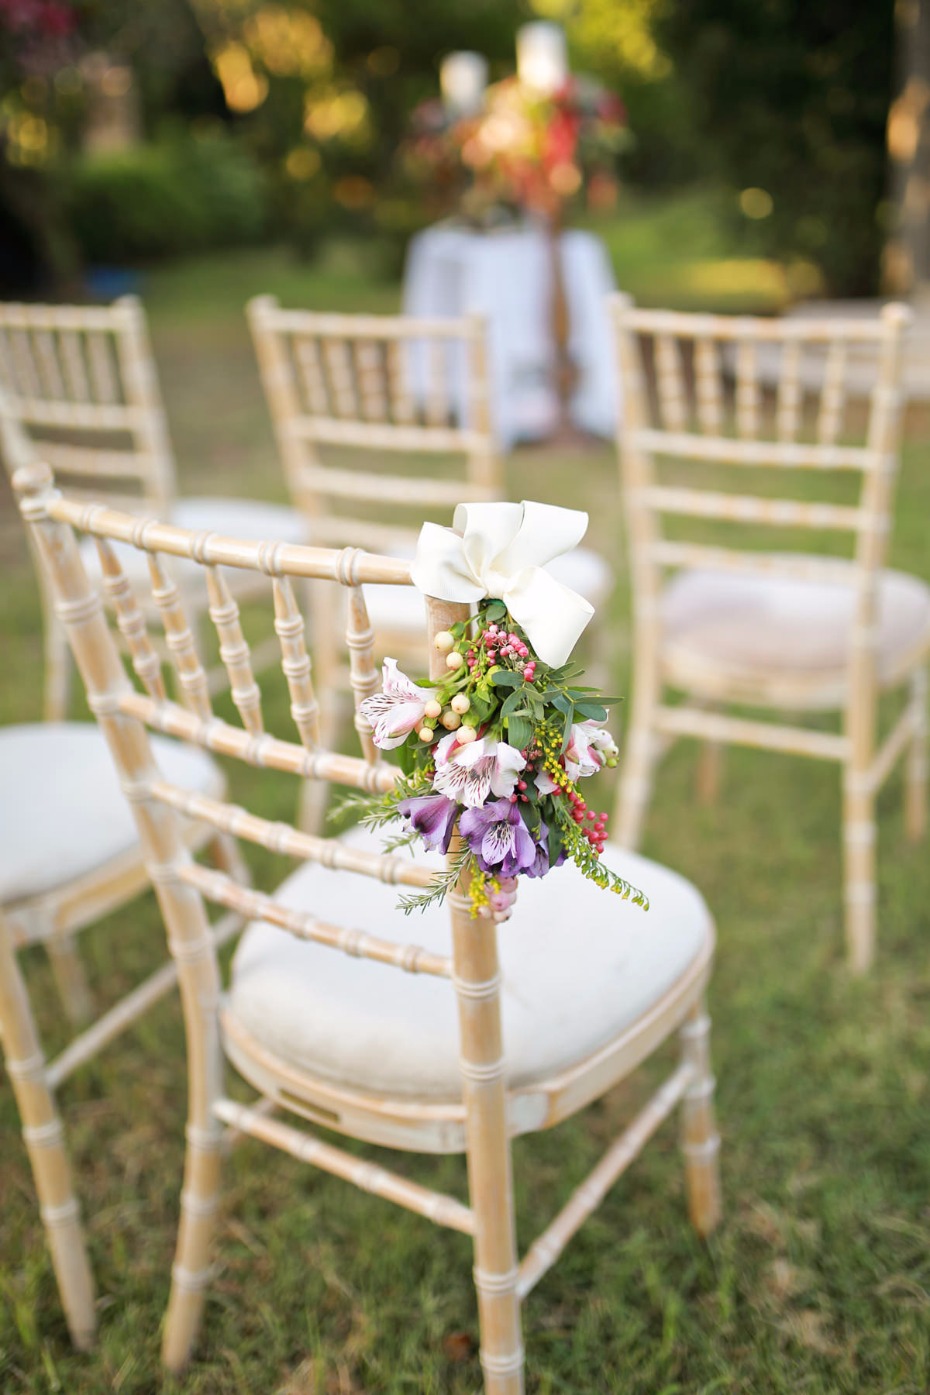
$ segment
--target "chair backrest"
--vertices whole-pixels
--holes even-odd
[[[876,574],[885,557],[900,436],[902,333],[911,312],[891,304],[875,319],[727,317],[635,308],[628,297],[616,296],[610,301],[625,395],[619,442],[638,614],[653,616],[665,568],[703,566],[844,580],[860,588],[859,621],[864,625],[874,601]],[[854,503],[811,498],[811,481],[841,474],[854,477]],[[849,383],[851,368],[860,380],[864,358],[874,365],[873,386],[865,402],[855,402]],[[846,535],[853,561],[838,568],[836,558],[801,555],[829,551],[827,535]],[[756,471],[757,494],[729,487],[733,472],[747,479],[747,466]],[[729,524],[741,525],[741,538],[708,544],[708,533],[727,533]],[[793,541],[784,546],[761,548],[785,529]],[[771,497],[791,477],[794,498]],[[710,488],[704,471],[713,470]]]
[[[426,319],[401,316],[332,314],[282,309],[273,297],[263,296],[250,301],[247,311],[275,434],[293,498],[310,517],[314,541],[389,549],[402,548],[413,540],[424,517],[463,501],[489,500],[500,496],[499,464],[491,424],[484,322],[480,318]],[[367,455],[383,467],[386,452],[399,454],[398,472],[360,466],[359,455]],[[342,448],[350,453],[348,460],[323,462],[325,448]],[[409,456],[423,455],[426,472],[411,473]],[[436,457],[453,457],[440,465]]]
[[[75,496],[104,499],[119,507],[165,514],[175,497],[175,469],[142,306],[136,297],[124,297],[109,306],[83,306],[0,303],[0,451],[10,472],[39,458],[51,464]]]
[[[409,563],[348,548],[339,550],[229,539],[213,532],[193,532],[61,496],[46,465],[36,464],[19,471],[14,484],[93,709],[109,744],[137,822],[147,866],[158,896],[183,984],[200,994],[204,983],[197,978],[208,960],[215,979],[216,966],[203,903],[207,900],[349,954],[440,977],[469,978],[468,964],[477,961],[479,980],[487,967],[473,956],[485,940],[496,963],[494,923],[471,920],[464,894],[451,896],[452,952],[451,957],[359,932],[352,927],[351,896],[347,887],[345,926],[290,911],[220,872],[194,862],[178,830],[181,815],[283,854],[422,891],[436,874],[405,855],[384,855],[308,834],[218,799],[191,793],[166,779],[157,766],[148,737],[149,728],[255,767],[368,791],[391,790],[400,772],[382,761],[367,723],[356,714],[360,756],[322,750],[305,625],[297,600],[298,583],[307,577],[348,598],[347,646],[356,706],[378,688],[364,593],[366,583],[411,586]],[[274,614],[294,731],[278,734],[268,730],[236,604],[224,575],[226,567],[270,576]],[[164,565],[164,557],[183,558],[200,568],[239,720],[227,720],[212,710],[205,673],[200,661],[182,596]],[[133,546],[148,554],[154,607],[160,613],[181,699],[167,696],[160,659],[144,624],[137,597],[121,567],[117,542]],[[73,530],[96,537],[109,606],[86,575]],[[466,616],[468,608],[429,601],[431,632]],[[111,623],[121,631],[130,659],[123,660]]]

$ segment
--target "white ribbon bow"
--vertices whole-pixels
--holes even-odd
[[[458,504],[451,530],[428,522],[422,525],[411,573],[415,585],[427,596],[466,604],[490,597],[502,599],[516,622],[522,626],[540,659],[556,668],[564,663],[594,612],[589,602],[545,571],[545,564],[578,545],[587,528],[587,513],[535,502]]]

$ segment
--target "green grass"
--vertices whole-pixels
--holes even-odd
[[[930,861],[903,841],[899,776],[893,776],[880,801],[880,939],[877,966],[867,981],[851,981],[844,967],[840,907],[838,779],[828,765],[744,750],[727,752],[722,800],[709,810],[694,803],[695,745],[681,742],[661,767],[644,850],[695,880],[719,922],[719,958],[711,993],[726,1219],[709,1245],[697,1241],[686,1224],[674,1126],[665,1127],[530,1299],[525,1310],[530,1392],[612,1395],[921,1395],[930,1385],[930,1132],[928,1128]],[[101,1294],[99,1346],[87,1357],[69,1349],[10,1090],[0,1085],[0,1390],[14,1393],[260,1395],[465,1395],[480,1382],[474,1355],[455,1361],[452,1335],[477,1329],[467,1241],[251,1143],[239,1147],[226,1169],[214,1283],[197,1359],[184,1385],[161,1378],[156,1353],[174,1237],[182,1153],[184,1054],[178,1004],[172,999],[64,1089],[62,1101]],[[240,308],[254,290],[276,290],[293,302],[388,309],[397,296],[346,258],[308,269],[266,251],[154,273],[144,288],[185,490],[284,495]],[[576,458],[526,449],[509,462],[513,497],[540,497],[591,509],[591,542],[613,556],[622,579],[612,609],[618,690],[628,692],[627,598],[614,465],[607,447]],[[573,1122],[516,1146],[520,1237],[528,1244],[659,1073],[655,1067]],[[42,675],[38,599],[19,529],[4,499],[1,719],[30,720],[36,715]],[[150,897],[83,936],[100,999],[125,987],[160,955],[162,930]],[[914,438],[905,452],[892,561],[929,579],[930,448]],[[56,1050],[65,1039],[44,962],[25,956],[47,1044]],[[462,1161],[393,1159],[419,1178],[462,1193]],[[261,811],[288,816],[294,787],[275,777],[261,783]],[[260,782],[239,772],[235,795],[249,798]],[[257,880],[270,886],[273,863],[258,859]]]

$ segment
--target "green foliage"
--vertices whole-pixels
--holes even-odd
[[[629,116],[629,142],[620,161],[623,177],[646,189],[691,183],[702,168],[700,144],[690,110],[689,93],[677,77],[673,65],[661,42],[661,20],[670,0],[583,0],[569,7],[561,0],[535,0],[534,8],[565,24],[570,44],[573,70],[593,73],[621,96]]]
[[[673,58],[696,126],[704,139],[702,163],[737,190],[760,187],[772,198],[772,211],[755,225],[753,236],[760,250],[782,257],[807,257],[821,268],[832,293],[854,295],[875,291],[882,238],[881,205],[885,175],[884,132],[892,81],[893,7],[891,0],[839,0],[770,0],[763,4],[692,0],[687,4],[669,6],[659,26],[660,38]]]
[[[265,190],[258,167],[239,145],[220,131],[194,137],[175,136],[115,154],[87,156],[76,161],[68,176],[67,211],[83,255],[89,262],[128,263],[256,241],[265,228]]]

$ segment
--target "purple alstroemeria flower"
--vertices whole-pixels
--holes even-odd
[[[399,802],[398,811],[420,835],[427,846],[436,851],[448,853],[458,806],[455,802],[440,794],[414,796]]]
[[[511,877],[533,866],[536,858],[536,846],[520,815],[518,807],[505,798],[488,802],[480,807],[467,809],[461,816],[459,827],[483,872]]]
[[[559,854],[554,864],[550,863],[548,843],[548,829],[546,824],[541,821],[536,841],[535,857],[532,866],[524,868],[524,874],[531,878],[537,878],[545,876],[553,866],[558,867],[565,861],[566,855],[564,847],[560,848]]]

